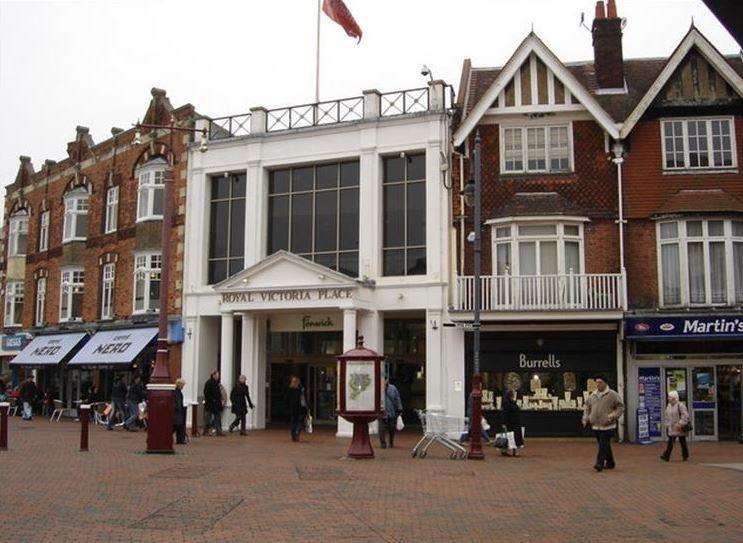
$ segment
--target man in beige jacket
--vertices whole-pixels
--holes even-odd
[[[586,426],[590,424],[596,436],[598,447],[597,459],[594,468],[598,473],[605,469],[615,469],[615,462],[611,447],[611,439],[617,426],[617,422],[624,410],[624,405],[618,393],[610,389],[605,379],[597,376],[595,380],[598,388],[588,399],[585,405],[582,425]]]

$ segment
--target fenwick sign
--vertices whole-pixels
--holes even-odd
[[[316,288],[314,289],[259,290],[254,291],[230,292],[221,293],[221,302],[224,304],[241,303],[264,303],[316,301],[347,299],[352,298],[354,288]]]

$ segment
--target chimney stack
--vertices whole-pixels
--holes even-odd
[[[622,48],[622,20],[617,16],[616,0],[608,0],[608,5],[606,11],[604,0],[600,0],[596,2],[595,17],[592,28],[594,55],[594,63],[597,85],[599,89],[624,89],[623,53]]]

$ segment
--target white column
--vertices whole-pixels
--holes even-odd
[[[355,309],[343,309],[343,353],[356,347],[357,313]],[[351,437],[353,432],[353,425],[341,417],[338,417],[337,437]]]
[[[624,367],[623,332],[623,328],[620,323],[616,337],[616,359],[617,381],[617,391],[618,393],[625,403],[625,415],[618,421],[618,438],[620,442],[624,440],[624,425],[626,420],[631,417],[629,416],[627,406],[628,402],[624,392],[625,390]]]
[[[359,229],[359,277],[375,278],[381,274],[381,267],[380,263],[381,255],[382,223],[381,218],[382,210],[381,206],[382,192],[380,180],[379,165],[380,161],[376,149],[376,129],[368,128],[363,130],[361,136],[363,144],[360,159],[360,186]]]
[[[432,411],[445,411],[445,401],[444,384],[446,377],[446,370],[444,366],[444,360],[442,338],[442,312],[438,310],[426,310],[426,409]]]
[[[242,326],[241,349],[242,354],[241,365],[241,373],[246,376],[251,398],[255,406],[254,410],[248,414],[247,422],[249,429],[264,429],[266,422],[266,366],[265,351],[263,344],[262,324],[265,320],[252,313],[242,313]]]
[[[364,311],[361,315],[359,326],[360,333],[364,338],[364,346],[373,350],[380,354],[384,354],[383,316],[381,312],[375,311]],[[372,435],[378,433],[378,422],[375,421],[369,424],[369,430]]]
[[[235,379],[234,372],[234,318],[231,312],[222,313],[221,324],[221,345],[220,368],[220,380],[228,396],[233,388]],[[225,405],[223,413],[223,424],[227,421],[231,414],[229,409],[229,405]]]
[[[465,332],[461,327],[448,327],[443,329],[442,333],[445,350],[443,365],[446,371],[444,378],[444,390],[446,391],[445,410],[448,415],[465,417]]]
[[[185,320],[185,336],[182,351],[181,374],[182,379],[186,382],[183,392],[184,398],[184,402],[187,406],[187,412],[186,423],[189,428],[191,425],[191,418],[192,404],[197,401],[198,391],[198,358],[195,354],[198,352],[196,346],[198,337],[198,318],[194,317],[187,317]]]

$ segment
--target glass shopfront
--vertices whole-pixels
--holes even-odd
[[[420,423],[416,411],[425,409],[426,399],[425,382],[426,342],[425,319],[407,318],[396,319],[392,318],[384,320],[384,349],[386,373],[390,378],[390,382],[398,388],[404,408],[403,413],[403,419],[406,425],[416,425]]]
[[[503,422],[501,407],[506,390],[512,390],[521,409],[521,420],[529,436],[579,436],[585,434],[581,422],[584,404],[588,395],[596,389],[595,376],[601,373],[612,388],[616,389],[616,333],[604,331],[575,332],[482,332],[481,337],[481,372],[483,379],[483,413],[493,428],[500,428]],[[466,339],[468,368],[467,377],[472,374],[471,333]],[[469,380],[465,390],[471,390]]]

